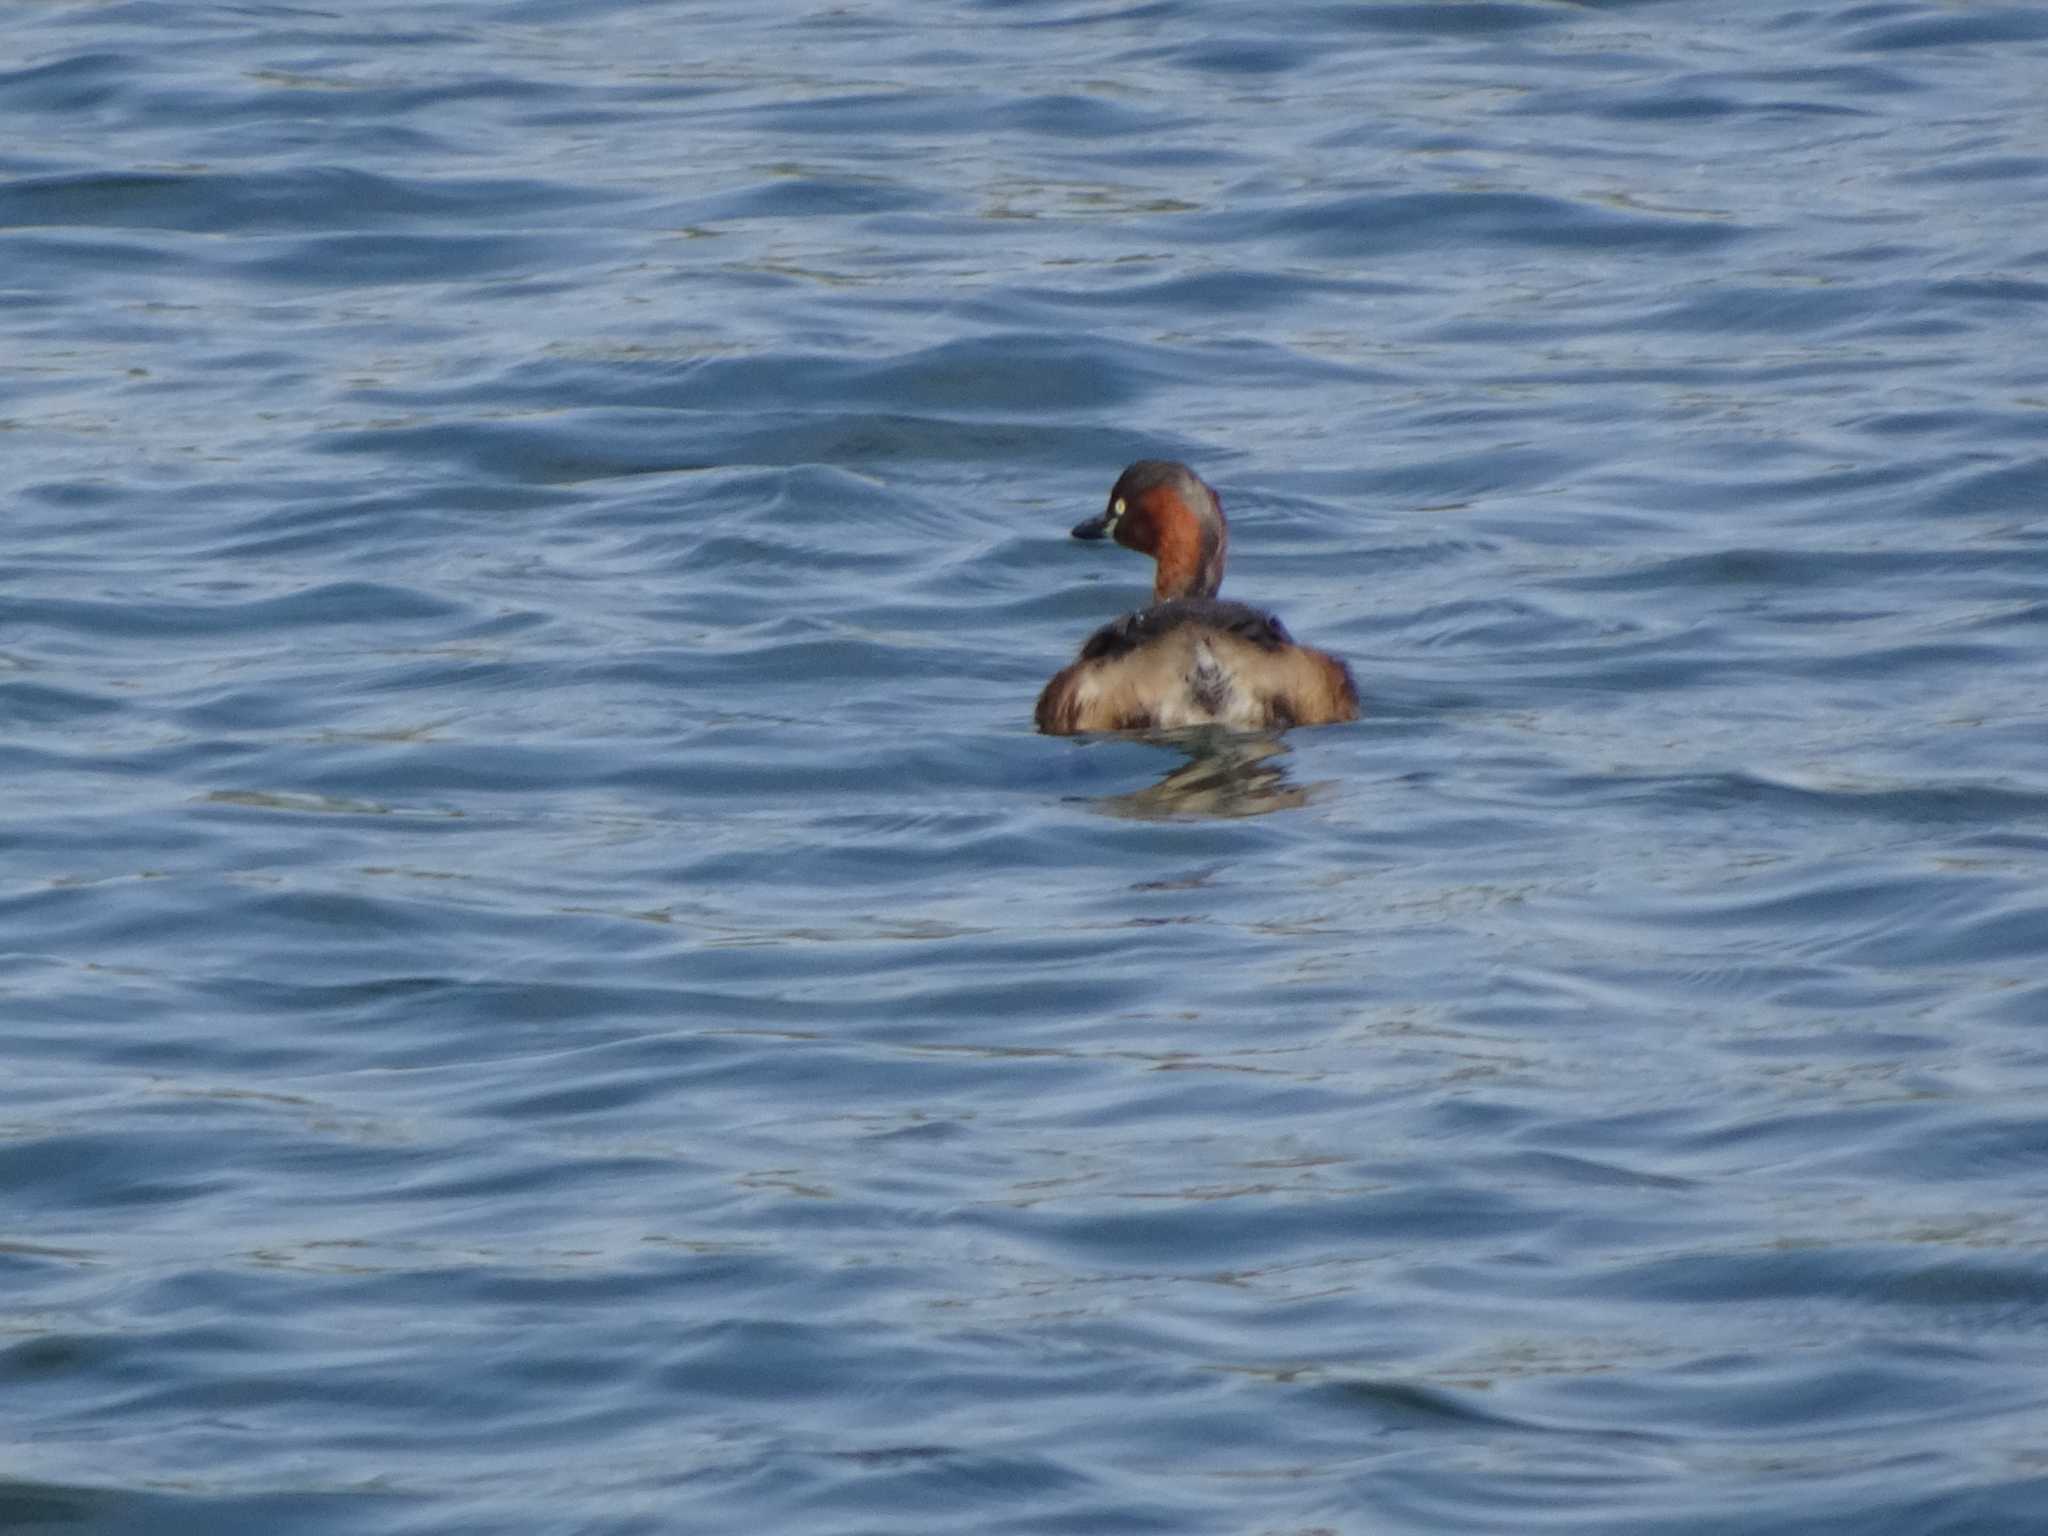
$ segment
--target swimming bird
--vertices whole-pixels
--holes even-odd
[[[1055,735],[1118,730],[1165,730],[1208,723],[1246,731],[1350,721],[1360,713],[1355,684],[1347,664],[1327,653],[1295,643],[1278,619],[1261,609],[1215,597],[1224,573],[1228,531],[1220,500],[1185,463],[1143,459],[1122,471],[1103,513],[1072,528],[1072,537],[1089,541],[1107,539],[1156,559],[1153,602],[1098,629],[1082,646],[1076,660],[1050,679],[1036,705],[1037,729]]]

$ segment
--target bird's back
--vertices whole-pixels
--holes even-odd
[[[1248,605],[1207,597],[1168,601],[1127,615],[1099,629],[1085,642],[1076,661],[1056,675],[1041,694],[1036,711],[1037,727],[1048,734],[1176,728],[1213,724],[1235,729],[1272,729],[1356,719],[1359,710],[1355,685],[1345,663],[1323,652],[1295,644],[1276,617]]]

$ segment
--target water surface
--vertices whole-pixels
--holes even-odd
[[[2041,754],[2048,597],[2048,10],[1985,4],[1086,4],[187,6],[42,2],[0,20],[0,1184],[0,1525],[120,1532],[1374,1532],[1850,1533],[2038,1530],[2048,1429],[2048,773]],[[1280,739],[1067,740],[1032,734],[1033,696],[1091,628],[1143,599],[1143,561],[1065,537],[1130,459],[1184,457],[1218,487],[1234,521],[1228,587],[1353,662],[1369,717]]]

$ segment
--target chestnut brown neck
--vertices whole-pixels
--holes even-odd
[[[1177,598],[1212,598],[1223,583],[1223,564],[1231,539],[1217,495],[1181,465],[1174,465],[1176,476],[1143,488],[1133,499],[1135,516],[1128,516],[1116,534],[1118,542],[1152,556],[1160,565],[1153,575],[1153,602],[1168,602]]]
[[[1179,598],[1215,596],[1223,575],[1227,533],[1218,509],[1205,517],[1171,489],[1161,488],[1147,497],[1152,553],[1156,560],[1154,600],[1158,602]],[[1203,512],[1215,507],[1214,497],[1204,497],[1211,504]]]

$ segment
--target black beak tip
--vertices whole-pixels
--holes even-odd
[[[1076,539],[1094,541],[1103,539],[1107,532],[1105,516],[1099,515],[1075,525],[1071,531],[1071,536]]]

